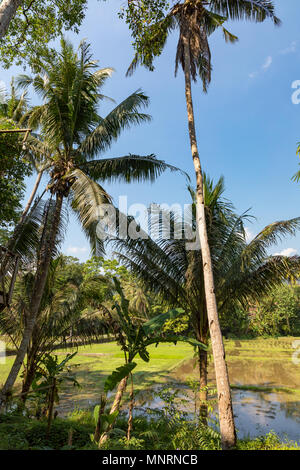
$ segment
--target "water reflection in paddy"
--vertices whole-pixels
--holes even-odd
[[[300,403],[298,395],[293,395],[283,392],[270,393],[245,390],[233,390],[232,393],[235,421],[239,438],[255,437],[263,435],[273,430],[280,438],[300,442]],[[166,404],[160,397],[156,395],[156,391],[147,390],[138,394],[136,398],[136,413],[138,414],[149,408],[153,410],[161,410]],[[189,418],[194,418],[194,400],[191,392],[180,384],[176,385],[181,391],[177,400],[177,408],[188,413]],[[188,400],[184,403],[180,403],[183,398]],[[215,405],[215,415],[217,410]]]

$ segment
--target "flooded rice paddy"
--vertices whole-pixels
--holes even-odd
[[[300,442],[300,364],[295,364],[292,360],[293,351],[292,344],[295,338],[278,338],[280,339],[240,340],[227,340],[225,344],[230,380],[233,388],[232,393],[235,420],[239,438],[256,437],[274,431],[283,439]],[[173,364],[162,365],[166,355],[169,361],[170,354],[169,349],[162,349],[158,347],[152,354],[151,367],[161,367],[152,372],[145,369],[146,365],[142,361],[134,374],[136,391],[136,405],[135,412],[140,413],[147,408],[162,410],[166,404],[156,394],[162,384],[172,383],[172,388],[180,390],[177,402],[179,409],[186,412],[189,417],[193,417],[195,406],[193,392],[185,385],[188,380],[197,378],[197,368],[191,354],[185,359],[181,359]],[[68,390],[62,397],[60,409],[60,415],[71,411],[75,408],[91,408],[98,403],[102,387],[96,384],[99,376],[94,362],[90,371],[86,362],[82,380],[83,387],[78,393],[78,397],[74,396],[74,391]],[[214,387],[215,381],[212,361],[210,357],[208,380],[210,385]],[[217,409],[212,396],[213,415],[216,416]],[[155,379],[154,383],[149,380],[149,374]],[[183,397],[187,400],[183,405],[180,401]],[[155,354],[160,354],[165,351],[161,356],[155,358]],[[175,347],[174,351],[181,350]],[[103,357],[103,362],[108,359]]]

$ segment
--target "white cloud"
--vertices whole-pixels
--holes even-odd
[[[297,41],[293,41],[290,45],[290,46],[285,49],[281,50],[279,53],[283,55],[289,54],[291,53],[295,53],[297,49]]]
[[[297,250],[292,248],[287,248],[281,251],[282,252],[274,253],[274,256],[292,256],[296,254],[297,254]]]
[[[267,71],[269,69],[273,62],[273,60],[272,56],[268,56],[265,61],[261,67],[261,71]],[[249,76],[250,79],[253,79],[259,75],[260,71],[254,71],[250,73]]]
[[[245,238],[247,243],[248,243],[253,240],[253,239],[255,235],[249,227],[245,227]]]
[[[259,74],[257,72],[253,72],[249,74],[249,78],[253,79],[254,78]]]
[[[87,253],[88,249],[87,247],[71,246],[70,244],[67,249],[67,253],[73,255],[78,255],[82,254]]]
[[[265,62],[262,66],[263,71],[264,70],[267,70],[271,65],[273,61],[272,56],[268,56]]]

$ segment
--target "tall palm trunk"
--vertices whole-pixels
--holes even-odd
[[[40,306],[43,293],[47,277],[53,249],[55,245],[60,219],[62,207],[63,197],[60,193],[57,193],[54,213],[49,236],[46,236],[42,243],[32,292],[30,305],[29,307],[30,317],[24,330],[23,336],[14,362],[6,381],[1,392],[0,403],[3,404],[6,400],[16,380],[26,354],[32,334]]]
[[[188,31],[183,34],[185,88],[190,142],[193,160],[196,176],[196,188],[197,228],[201,246],[206,301],[209,326],[215,370],[218,395],[219,418],[222,444],[222,449],[227,449],[233,447],[236,442],[236,436],[232,406],[229,378],[225,358],[225,352],[222,335],[219,322],[216,299],[214,288],[214,282],[212,264],[208,240],[205,213],[203,186],[203,177],[197,144],[191,88],[190,57],[190,49]]]
[[[43,170],[41,170],[38,174],[36,179],[35,184],[27,203],[25,208],[20,219],[20,222],[18,223],[22,223],[24,220],[30,208],[35,197],[37,191],[43,174]]]
[[[0,5],[0,39],[2,39],[6,33],[10,22],[13,18],[14,17],[19,6],[23,3],[22,0],[2,0],[1,4]]]

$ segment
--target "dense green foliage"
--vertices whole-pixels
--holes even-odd
[[[300,332],[300,306],[299,287],[285,284],[281,284],[273,289],[259,301],[254,304],[249,304],[248,310],[237,307],[221,316],[221,325],[223,333],[227,336],[239,337],[245,337],[270,336],[274,337],[281,336],[298,336]]]
[[[14,62],[19,65],[22,63],[29,63],[32,65],[37,62],[38,58],[43,55],[56,52],[54,48],[49,47],[49,42],[62,34],[61,32],[71,30],[77,33],[84,17],[87,4],[87,0],[57,0],[53,1],[45,0],[24,0],[18,9],[16,15],[12,20],[6,35],[0,42],[0,61],[5,67],[9,67]]]
[[[262,299],[252,317],[250,321],[249,330],[255,334],[260,336],[263,335],[278,336],[291,335],[298,335],[300,331],[300,304],[299,289],[287,285],[283,285],[276,288],[266,297]]]
[[[32,171],[28,161],[24,157],[22,149],[22,143],[23,135],[18,135],[18,133],[0,133],[0,229],[10,229],[17,221],[20,216],[22,207],[22,200],[24,196],[25,188],[25,178],[30,175]],[[0,116],[0,130],[11,130],[19,128],[12,121]]]
[[[68,438],[71,428],[72,430],[74,448],[82,448],[89,444],[90,440],[89,436],[93,429],[91,424],[78,423],[72,420],[55,419],[48,435],[47,434],[47,424],[46,420],[40,421],[34,420],[17,415],[2,415],[0,418],[0,450],[41,449],[61,449],[68,446]]]

